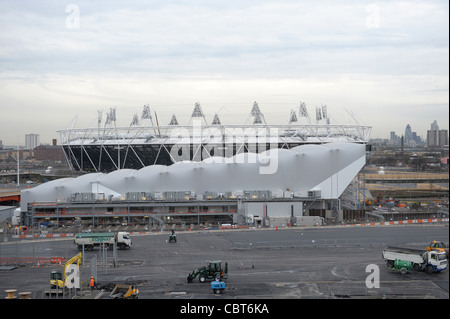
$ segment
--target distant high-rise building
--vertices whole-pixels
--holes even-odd
[[[395,131],[391,131],[390,134],[389,142],[387,142],[391,145],[401,145],[401,137],[397,135],[396,135]]]
[[[25,135],[25,149],[31,150],[39,146],[40,142],[40,138],[39,134],[35,134],[31,133]]]
[[[404,141],[405,145],[409,146],[413,146],[415,143],[413,139],[412,130],[410,125],[408,123],[405,129]]]
[[[441,129],[443,130],[439,130],[438,139],[439,137],[439,146],[449,145],[448,138],[448,130]]]
[[[391,131],[390,134],[389,144],[395,145],[396,143],[397,145],[397,137],[395,133],[395,131]]]
[[[427,146],[430,147],[441,147],[445,145],[448,145],[448,130],[444,129],[440,130],[436,120],[435,119],[431,125],[431,129],[427,131]]]
[[[430,147],[434,147],[438,146],[438,135],[436,130],[428,130],[427,133],[427,146]]]
[[[434,120],[434,121],[431,125],[431,130],[433,130],[438,131],[439,129],[439,127],[436,120]]]
[[[423,145],[423,142],[420,136],[416,134],[418,133],[417,132],[412,132],[412,137],[414,142],[415,140],[416,145]]]

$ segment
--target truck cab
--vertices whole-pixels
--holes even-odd
[[[128,232],[118,232],[117,234],[117,238],[116,242],[120,249],[124,249],[128,247],[131,247],[132,243],[130,235]]]
[[[438,272],[446,269],[448,264],[448,262],[447,257],[445,252],[437,251],[427,251],[426,254],[427,260],[428,262],[425,270],[429,273],[434,272]]]

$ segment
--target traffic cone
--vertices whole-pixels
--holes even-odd
[[[37,267],[38,268],[40,268],[40,265],[38,260]]]

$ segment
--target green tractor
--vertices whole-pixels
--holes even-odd
[[[173,229],[172,232],[170,236],[169,237],[169,241],[167,242],[171,243],[175,243],[177,242],[177,238]]]
[[[195,269],[189,274],[187,278],[187,282],[190,283],[197,277],[199,277],[199,280],[202,284],[208,280],[215,280],[220,281],[228,278],[228,266],[225,261],[225,268],[222,268],[222,261],[218,260],[213,261],[208,261],[208,265]]]

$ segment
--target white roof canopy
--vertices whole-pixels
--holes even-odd
[[[289,150],[283,149],[273,149],[259,154],[251,153],[242,153],[230,158],[215,157],[209,158],[201,162],[179,162],[170,166],[152,165],[138,170],[128,169],[122,169],[107,174],[101,173],[88,174],[75,178],[63,178],[21,191],[21,211],[27,210],[27,204],[33,202],[50,202],[65,201],[74,193],[101,193],[107,196],[124,196],[130,192],[144,192],[149,193],[179,191],[190,191],[200,195],[209,192],[215,192],[222,193],[229,192],[265,190],[274,191],[284,191],[288,190],[292,192],[316,190],[321,190],[321,198],[337,199],[364,165],[366,161],[364,144],[348,143],[330,143],[318,145],[302,145]]]

